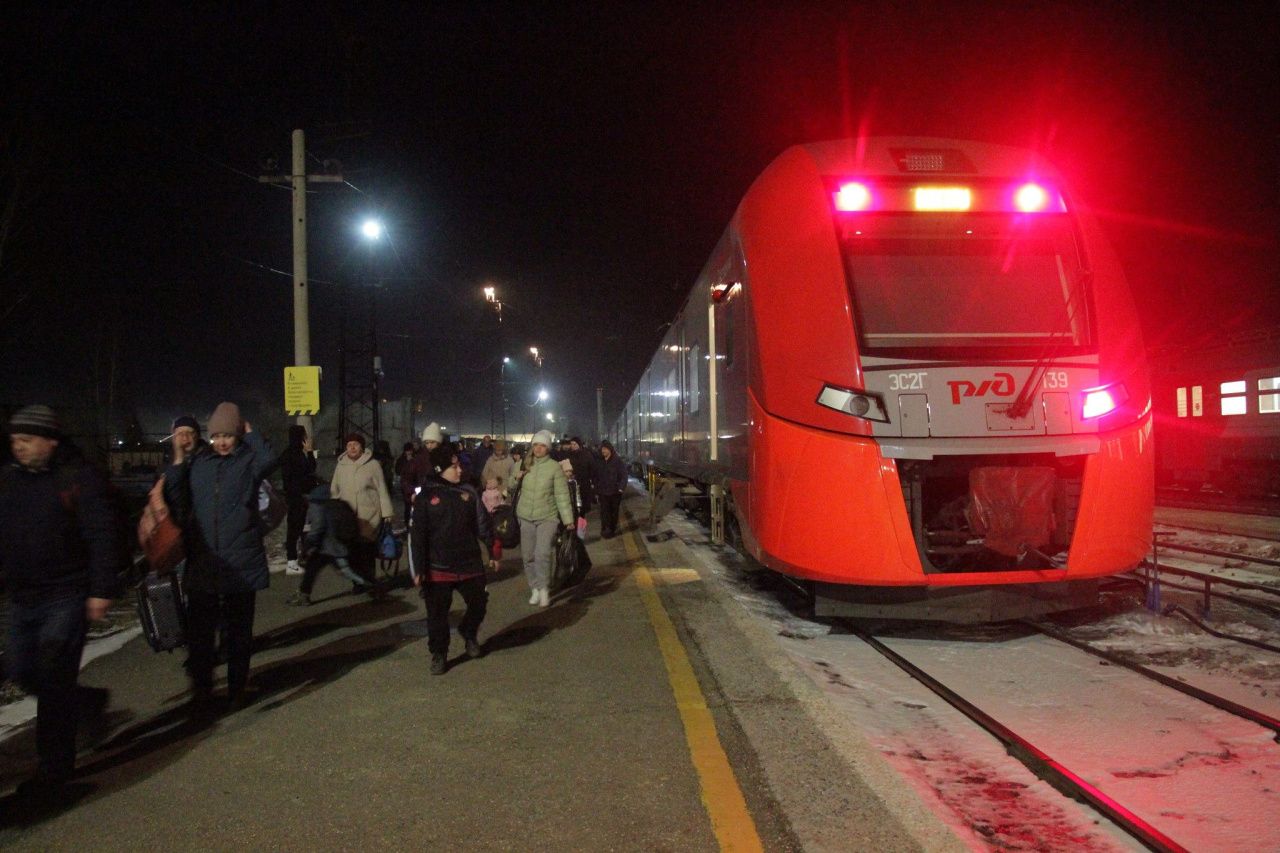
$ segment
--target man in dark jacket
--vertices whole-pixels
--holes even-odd
[[[574,480],[578,484],[579,492],[580,508],[578,512],[580,517],[584,517],[593,507],[595,494],[593,486],[593,476],[596,463],[596,459],[590,449],[584,446],[580,438],[575,436],[569,439],[568,446],[568,458],[572,467]]]
[[[608,441],[602,441],[600,447],[601,459],[596,463],[593,475],[595,494],[599,501],[601,510],[601,536],[606,540],[617,534],[618,519],[621,500],[627,485],[627,473],[625,464]]]
[[[166,471],[164,494],[169,507],[190,507],[189,513],[182,513],[187,560],[185,576],[188,604],[189,674],[193,683],[193,699],[197,706],[207,707],[212,697],[215,656],[214,637],[220,621],[224,619],[228,658],[228,697],[233,707],[243,702],[249,671],[256,593],[270,584],[257,504],[258,486],[275,461],[267,442],[241,416],[236,404],[225,402],[219,405],[208,422],[211,451],[197,455],[188,465],[180,459]]]
[[[296,424],[289,427],[289,445],[278,458],[277,463],[280,468],[287,509],[286,534],[285,540],[287,563],[286,574],[301,575],[303,571],[298,562],[298,543],[302,536],[307,512],[307,495],[316,484],[316,457],[304,426]]]
[[[102,619],[118,591],[118,578],[123,569],[114,509],[106,481],[64,436],[55,412],[45,405],[23,407],[8,424],[13,462],[0,471],[0,576],[4,577],[12,600],[6,656],[11,678],[37,697],[36,741],[40,767],[36,776],[23,789],[36,794],[56,793],[74,770],[77,717],[83,705],[92,700],[100,713],[107,693],[78,688],[77,681],[88,621]]]
[[[462,467],[452,447],[443,443],[429,452],[428,478],[417,495],[410,531],[410,570],[426,604],[431,675],[440,675],[446,671],[449,642],[449,614],[454,590],[459,591],[466,605],[466,612],[458,628],[469,657],[478,659],[484,652],[478,641],[478,632],[487,610],[485,567],[479,548],[479,539],[489,546],[492,540],[489,517],[474,489],[468,485],[461,485]]]

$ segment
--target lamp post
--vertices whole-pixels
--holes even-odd
[[[376,218],[368,218],[361,223],[358,229],[368,248],[365,282],[358,289],[355,300],[358,306],[347,306],[344,287],[344,303],[341,315],[340,385],[339,438],[351,431],[360,431],[369,437],[371,447],[380,439],[380,381],[383,376],[381,358],[378,353],[376,329],[376,247],[385,234],[385,227]],[[347,325],[363,321],[361,328],[350,332]]]
[[[503,304],[498,296],[496,286],[492,285],[487,285],[482,288],[486,303],[492,307],[497,317],[496,349],[500,356],[504,351],[502,318]],[[505,397],[501,387],[503,380],[503,367],[507,361],[503,356],[499,363],[497,397],[502,397],[503,409],[503,420],[502,433],[504,440],[506,437],[505,418]],[[491,387],[491,414],[490,433],[496,432],[495,404],[495,391]]]

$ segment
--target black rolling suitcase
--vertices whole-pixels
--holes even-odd
[[[186,612],[180,582],[176,574],[158,575],[150,572],[137,586],[138,611],[141,624],[147,641],[154,651],[171,651],[185,644]]]

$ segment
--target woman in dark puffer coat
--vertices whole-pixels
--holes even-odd
[[[188,600],[189,674],[193,683],[193,698],[197,704],[206,704],[212,698],[215,634],[220,621],[225,621],[228,658],[228,697],[233,706],[242,704],[249,671],[256,592],[268,587],[269,575],[257,506],[260,482],[275,462],[268,443],[243,420],[235,403],[221,402],[209,420],[210,450],[187,461],[177,459],[165,474],[165,497],[170,507],[181,508],[188,565],[184,577]]]

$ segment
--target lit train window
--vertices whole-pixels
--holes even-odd
[[[1188,404],[1187,391],[1186,387],[1179,387],[1177,390],[1177,416],[1180,418],[1186,418],[1188,415]]]
[[[1280,388],[1280,377],[1269,377],[1258,380],[1258,390],[1262,392],[1269,391],[1273,393],[1259,393],[1259,413],[1280,413],[1280,393],[1276,393]]]
[[[1192,386],[1192,417],[1201,417],[1203,414],[1203,397],[1202,386]]]
[[[1225,416],[1230,415],[1243,415],[1247,413],[1247,399],[1245,395],[1247,387],[1244,380],[1221,383],[1220,388],[1221,395],[1220,402],[1221,414]]]

